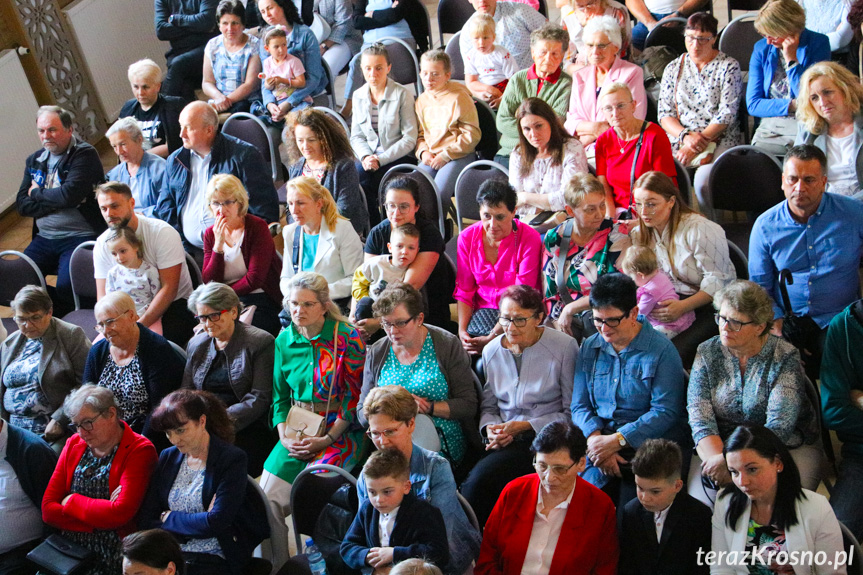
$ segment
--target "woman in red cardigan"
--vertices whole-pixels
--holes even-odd
[[[248,193],[239,179],[233,175],[217,174],[212,177],[207,185],[206,201],[216,222],[204,232],[204,257],[203,278],[204,282],[214,281],[230,285],[246,307],[253,305],[257,307],[251,324],[268,332],[275,337],[281,331],[278,315],[281,310],[281,293],[279,287],[281,265],[267,223],[262,219],[247,213],[248,207]]]
[[[584,470],[587,443],[580,430],[568,421],[555,421],[545,426],[534,439],[531,448],[535,455],[534,464],[537,473],[521,477],[509,483],[500,496],[486,524],[479,558],[474,571],[476,575],[568,575],[573,573],[604,575],[616,575],[618,552],[615,509],[611,499],[599,489],[578,478],[578,473]]]
[[[79,432],[67,441],[44,495],[42,506],[43,521],[62,530],[63,536],[96,552],[100,560],[86,575],[114,575],[121,572],[121,543],[124,536],[136,530],[135,517],[145,494],[157,459],[156,450],[149,440],[135,433],[118,416],[118,409],[114,395],[108,388],[87,384],[68,396],[64,403],[64,411]]]

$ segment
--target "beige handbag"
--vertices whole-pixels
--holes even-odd
[[[287,415],[285,437],[294,440],[302,440],[305,436],[322,437],[326,434],[326,416],[323,416],[300,405],[293,398],[293,389],[291,395],[292,405]],[[338,330],[339,322],[336,322],[334,332],[334,359],[334,381],[337,375],[338,367]],[[332,382],[329,389],[325,413],[329,414],[332,391],[336,381]]]

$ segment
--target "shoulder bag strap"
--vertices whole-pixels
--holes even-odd
[[[556,279],[557,290],[561,301],[566,305],[574,301],[570,294],[566,285],[565,271],[565,264],[571,244],[571,236],[573,225],[573,219],[569,218],[563,225],[563,234],[561,238],[557,260]]]
[[[328,391],[327,408],[326,413],[329,414],[330,403],[332,395],[333,389],[335,386],[338,373],[338,330],[340,322],[336,321],[335,323],[333,343],[334,343],[333,378]]]
[[[295,274],[299,273],[299,268],[301,263],[302,253],[302,227],[298,224],[294,232],[292,251],[292,263]]]
[[[674,93],[674,97],[673,99],[675,108],[675,112],[678,122],[680,122],[680,117],[677,99],[677,95],[679,91],[679,84],[681,79],[684,66],[685,62],[686,54],[683,54],[680,63],[675,85]]]
[[[637,163],[643,143],[644,135],[649,121],[644,120],[642,124],[635,150],[631,168],[630,187],[630,194],[631,204],[633,200],[632,195],[634,190],[634,186],[636,178],[636,167]]]

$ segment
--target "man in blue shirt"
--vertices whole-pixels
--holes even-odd
[[[590,305],[598,332],[585,340],[577,361],[571,409],[573,421],[588,439],[587,466],[581,477],[608,493],[619,509],[636,495],[634,479],[629,463],[638,447],[648,438],[663,438],[678,442],[684,454],[691,452],[691,446],[686,418],[684,372],[681,359],[673,344],[638,314],[636,284],[626,276],[616,273],[600,276],[593,285],[590,295]],[[688,470],[690,457],[684,457],[683,470]]]
[[[779,287],[779,272],[786,269],[791,272],[793,283],[787,287],[793,313],[797,316],[809,315],[822,331],[820,339],[802,354],[810,378],[816,376],[826,329],[832,318],[857,299],[860,292],[858,269],[863,251],[863,202],[825,191],[827,180],[827,161],[823,151],[812,145],[800,145],[791,149],[785,157],[782,186],[786,200],[764,212],[756,221],[750,238],[749,269],[750,279],[766,289],[774,300],[774,334],[781,336],[783,323],[783,302]]]

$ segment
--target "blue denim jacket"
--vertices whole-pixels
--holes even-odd
[[[132,191],[135,202],[135,211],[149,217],[153,217],[153,213],[158,202],[160,192],[164,185],[166,165],[166,160],[149,152],[145,152],[140,164],[140,168],[135,177],[130,176],[126,162],[122,162],[113,168],[105,176],[110,181],[119,181],[129,186]]]
[[[447,573],[462,575],[479,555],[481,536],[477,530],[471,525],[458,500],[455,481],[448,461],[439,455],[413,444],[410,465],[410,479],[412,486],[412,494],[432,504],[442,512],[445,521],[450,550],[450,560]],[[364,476],[360,474],[357,487],[360,504],[368,499]]]

